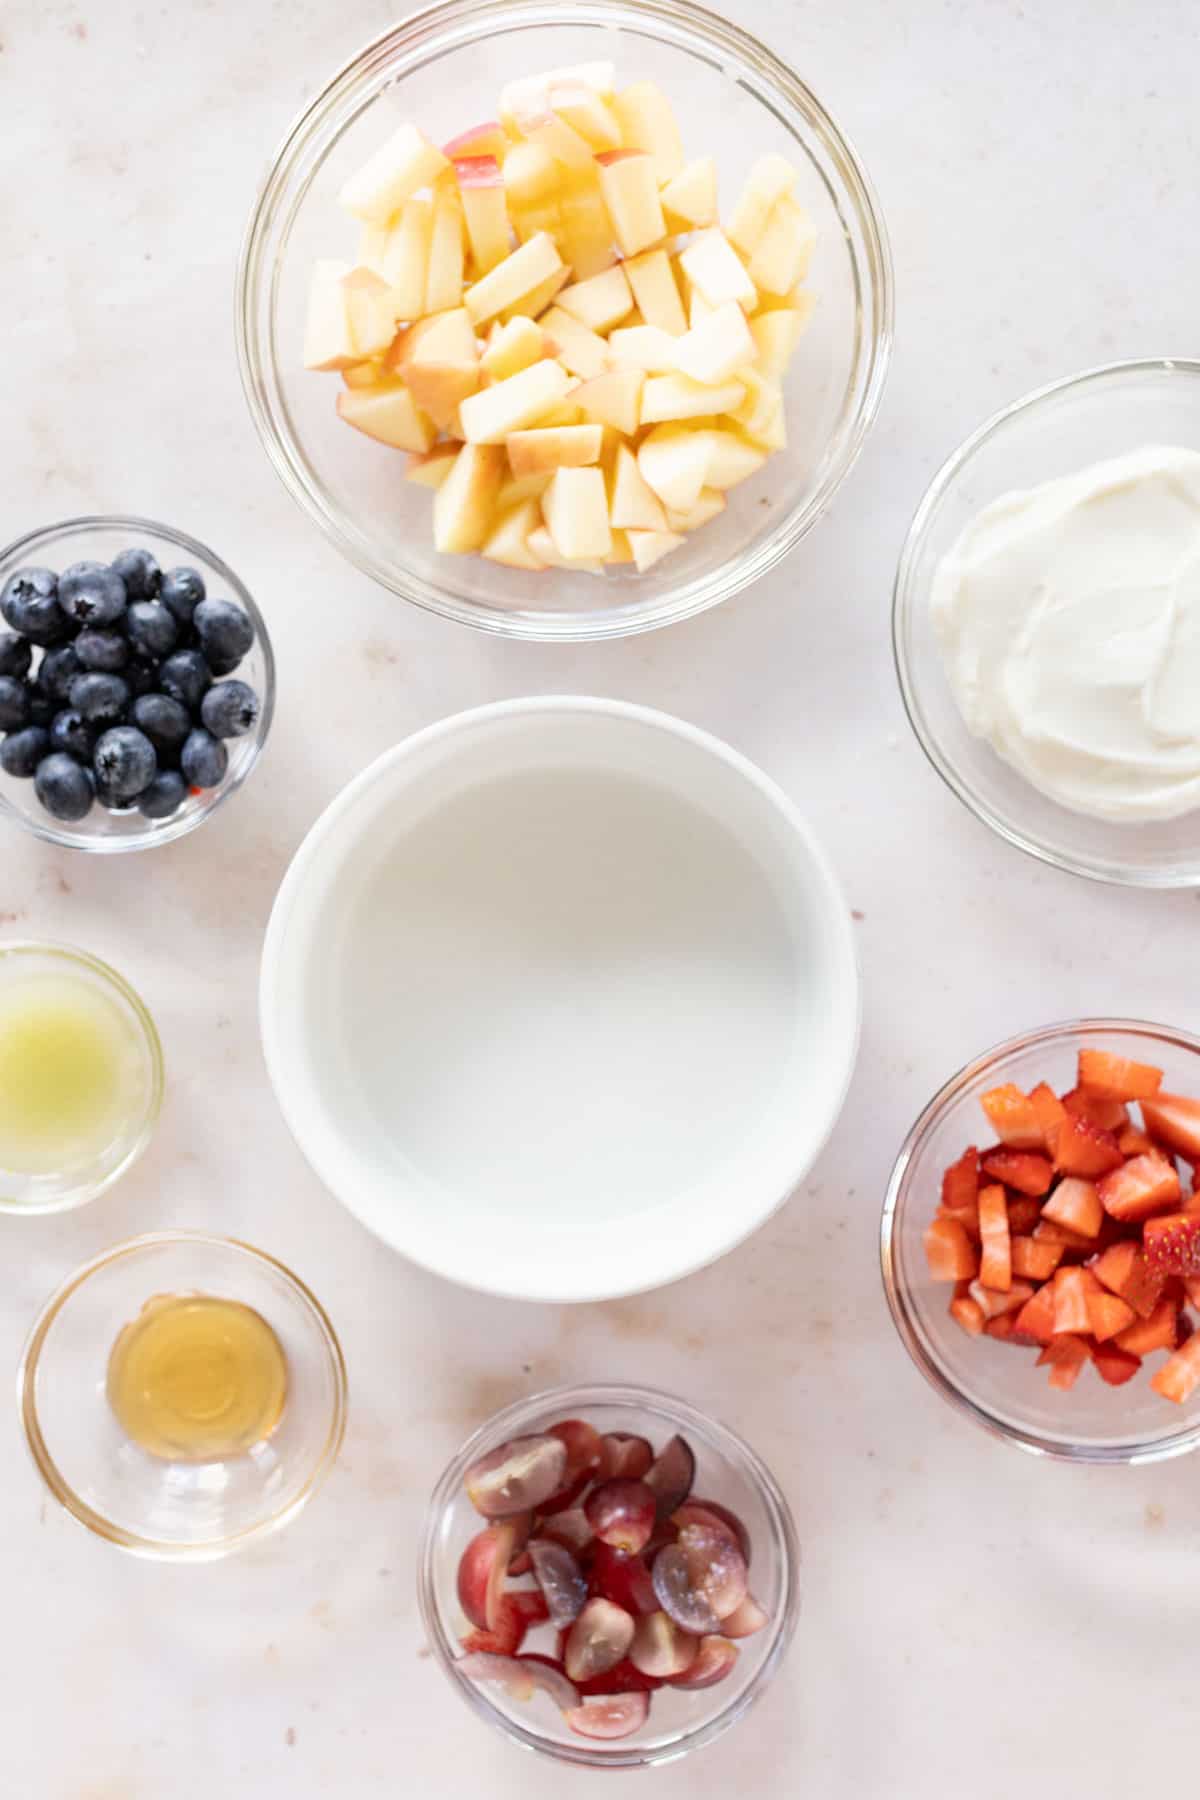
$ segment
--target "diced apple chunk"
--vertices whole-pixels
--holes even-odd
[[[505,442],[510,467],[514,477],[554,470],[560,467],[576,467],[592,465],[599,461],[603,436],[602,427],[596,423],[571,426],[529,429],[510,434]]]
[[[665,250],[657,248],[629,260],[625,265],[630,288],[645,322],[674,336],[681,336],[687,331],[687,321],[672,267]]]
[[[496,508],[498,513],[506,512],[525,499],[539,498],[549,484],[553,471],[517,477],[511,476],[504,481],[496,497]]]
[[[519,113],[548,104],[551,89],[581,85],[588,87],[604,98],[612,98],[615,85],[615,66],[612,62],[598,61],[555,68],[543,73],[519,78],[502,87],[499,99],[500,118],[515,121]]]
[[[503,168],[507,210],[518,237],[523,244],[542,232],[556,234],[560,228],[558,193],[561,171],[549,152],[538,146],[523,142],[515,145],[506,159]]]
[[[426,280],[424,312],[435,313],[458,307],[462,301],[464,264],[463,225],[461,204],[456,191],[444,190],[436,197]]]
[[[524,140],[547,151],[565,170],[580,173],[586,170],[594,153],[593,147],[556,112],[552,110],[547,100],[516,113],[516,124]]]
[[[398,364],[417,402],[443,431],[452,429],[460,403],[478,389],[481,373],[473,327],[465,308],[459,307],[421,320],[405,334],[399,348]]]
[[[706,485],[722,490],[727,490],[755,474],[766,462],[768,453],[765,449],[750,443],[737,432],[713,429],[706,434],[709,440],[709,458],[706,474]]]
[[[433,489],[440,487],[449,474],[461,447],[456,443],[435,444],[426,454],[410,454],[405,472],[405,480]]]
[[[436,433],[432,420],[419,410],[412,395],[402,382],[394,381],[385,386],[368,389],[342,388],[338,393],[336,407],[339,417],[366,435],[383,444],[413,452],[426,453],[434,441]]]
[[[577,281],[562,289],[558,295],[557,306],[591,331],[600,334],[606,333],[621,322],[632,311],[634,303],[625,267],[617,265],[582,281]]]
[[[748,257],[752,255],[767,225],[768,220],[779,199],[792,193],[797,173],[792,164],[779,153],[768,153],[758,158],[751,167],[728,228],[730,242]]]
[[[369,388],[381,385],[390,378],[390,373],[381,360],[368,359],[349,366],[341,371],[344,384],[351,388]]]
[[[757,296],[754,284],[726,236],[718,227],[699,234],[680,254],[680,265],[688,279],[714,309],[731,300],[750,307],[755,303]]]
[[[712,385],[695,381],[683,374],[667,374],[648,377],[643,388],[641,414],[643,424],[701,418],[728,411],[740,404],[746,391],[741,382],[732,380]]]
[[[664,237],[666,229],[651,157],[641,150],[618,150],[600,153],[596,158],[602,195],[618,244],[624,257],[631,257],[656,244]]]
[[[671,229],[684,230],[704,228],[716,224],[718,216],[717,202],[718,182],[716,162],[712,156],[704,156],[688,164],[661,188],[661,200]]]
[[[554,359],[547,358],[465,399],[459,411],[467,443],[499,445],[511,434],[537,423],[541,415],[564,399],[572,384],[564,368]]]
[[[743,367],[754,363],[757,357],[757,346],[741,306],[735,301],[727,301],[681,337],[676,348],[677,366],[682,373],[699,382],[720,383]]]
[[[614,527],[612,534],[612,544],[609,552],[603,560],[606,567],[634,564],[635,559],[628,532]]]
[[[455,160],[467,158],[490,156],[502,164],[512,146],[511,140],[500,123],[494,120],[484,122],[456,136],[443,146],[443,153],[448,159]]]
[[[645,481],[633,452],[625,444],[620,444],[616,451],[610,494],[610,517],[613,527],[661,532],[667,531],[667,519],[661,501]]]
[[[650,153],[653,163],[655,185],[668,183],[681,172],[684,166],[684,152],[679,128],[669,100],[657,85],[649,81],[640,81],[616,94],[613,105],[621,128],[624,145]]]
[[[682,546],[686,541],[684,536],[665,530],[661,531],[630,529],[628,536],[635,563],[639,573],[643,573],[672,551]]]
[[[465,553],[479,549],[488,535],[494,502],[506,465],[505,453],[500,445],[468,443],[461,448],[450,472],[435,493],[433,514],[435,546],[440,553]]]
[[[680,424],[663,424],[652,430],[639,447],[637,455],[640,472],[647,483],[667,508],[679,513],[687,513],[695,507],[707,482],[710,457],[709,433],[690,429]]]
[[[413,124],[404,124],[344,185],[339,196],[340,203],[347,211],[368,222],[386,222],[397,212],[408,198],[434,181],[449,165],[447,158]]]
[[[650,373],[675,372],[677,340],[656,326],[644,325],[618,328],[609,335],[608,348],[612,363],[616,368],[635,369]]]
[[[774,416],[782,404],[782,391],[777,381],[763,377],[754,368],[743,368],[738,371],[738,379],[742,381],[746,391],[742,403],[731,411],[731,416],[753,437],[759,439],[771,428]]]
[[[544,358],[546,353],[544,336],[540,326],[528,317],[518,316],[504,324],[496,323],[480,360],[483,371],[493,380],[502,380]]]
[[[466,292],[465,305],[477,327],[522,299],[564,268],[553,238],[541,232],[519,247]]]
[[[809,315],[800,309],[791,307],[758,314],[750,322],[750,329],[758,350],[757,365],[763,376],[777,379],[783,375],[801,335]]]
[[[571,79],[560,79],[550,84],[548,96],[550,108],[596,151],[622,147],[621,125],[614,110],[607,100],[587,83]]]
[[[434,217],[434,206],[430,195],[419,194],[406,201],[398,219],[389,231],[382,261],[382,274],[393,290],[398,318],[412,321],[420,317],[424,309]]]
[[[570,278],[570,269],[564,265],[549,276],[535,288],[501,312],[499,316],[504,324],[516,317],[525,316],[538,321],[551,304],[562,287]]]
[[[545,523],[559,555],[572,560],[602,558],[611,550],[611,533],[603,473],[598,467],[584,468],[561,468],[556,471],[541,501]]]
[[[530,547],[530,535],[540,523],[540,509],[536,498],[528,498],[501,516],[482,545],[481,554],[487,559],[514,568],[537,571],[546,566]]]
[[[613,227],[601,191],[597,169],[593,162],[586,171],[577,171],[567,177],[559,196],[559,229],[557,233],[561,255],[571,266],[577,280],[582,281],[611,268],[615,261]]]
[[[687,511],[677,512],[668,507],[666,513],[668,526],[671,531],[684,533],[697,530],[717,516],[725,509],[726,503],[723,493],[716,489],[704,488],[694,506]]]
[[[396,313],[393,293],[381,276],[371,269],[358,266],[343,278],[351,333],[362,358],[380,357],[389,348],[396,331]]]
[[[774,207],[749,262],[749,276],[757,288],[771,295],[787,295],[805,275],[816,237],[815,227],[806,211],[788,195]]]
[[[588,419],[609,427],[626,437],[634,437],[640,425],[640,402],[644,376],[642,370],[631,368],[618,368],[580,385],[572,394],[572,399]]]
[[[511,252],[511,237],[503,178],[499,162],[491,155],[454,160],[454,168],[463,210],[463,215],[476,273],[485,274],[505,259]]]
[[[543,525],[536,528],[531,532],[528,541],[531,550],[543,565],[557,567],[579,573],[594,575],[603,575],[604,569],[603,560],[594,559],[577,559],[564,557],[559,553],[547,528]]]
[[[355,342],[343,279],[351,273],[350,266],[340,261],[325,259],[315,263],[310,281],[303,356],[304,366],[310,370],[329,371],[348,368],[364,359]]]
[[[556,356],[570,373],[584,379],[594,379],[609,369],[609,353],[604,339],[566,312],[557,304],[542,315],[540,325],[546,337],[549,354]]]

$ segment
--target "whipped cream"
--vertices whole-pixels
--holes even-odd
[[[931,608],[950,684],[967,726],[1042,793],[1075,812],[1122,823],[1169,819],[1200,806],[1200,451],[1149,445],[1036,487],[1002,496],[976,515],[941,562],[932,583]]]

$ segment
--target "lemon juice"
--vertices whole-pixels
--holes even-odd
[[[30,1175],[59,1173],[88,1164],[104,1154],[145,1102],[144,1054],[129,1017],[109,995],[81,974],[44,968],[0,973],[0,1169]]]

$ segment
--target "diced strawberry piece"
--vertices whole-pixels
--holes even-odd
[[[1143,1229],[1143,1246],[1148,1268],[1167,1275],[1200,1276],[1200,1213],[1176,1213],[1146,1220]]]
[[[1173,1164],[1155,1154],[1146,1154],[1133,1159],[1102,1177],[1096,1186],[1102,1205],[1111,1216],[1121,1221],[1139,1221],[1175,1208],[1182,1195],[1178,1174]]]
[[[1184,1276],[1183,1284],[1187,1299],[1193,1307],[1200,1308],[1200,1276]]]
[[[1127,1108],[1121,1101],[1094,1094],[1078,1087],[1061,1097],[1066,1112],[1073,1117],[1081,1118],[1101,1129],[1116,1132],[1124,1128],[1130,1122]]]
[[[1190,1338],[1153,1376],[1150,1385],[1157,1393],[1177,1404],[1182,1404],[1187,1401],[1200,1383],[1200,1334]]]
[[[978,1277],[984,1287],[1005,1292],[1012,1285],[1011,1246],[1005,1190],[1001,1185],[991,1185],[980,1190],[978,1201],[982,1252]]]
[[[1047,1281],[1054,1272],[1062,1259],[1063,1245],[1029,1236],[1014,1236],[1011,1241],[1011,1260],[1013,1275],[1039,1281]]]
[[[1091,1093],[1120,1101],[1141,1100],[1154,1097],[1159,1091],[1163,1077],[1162,1069],[1097,1050],[1081,1049],[1078,1058],[1077,1084]]]
[[[1065,1115],[1065,1109],[1061,1101],[1047,1083],[1043,1082],[1030,1091],[1029,1099],[1037,1114],[1042,1130],[1043,1142],[1041,1148],[1053,1155],[1057,1130]]]
[[[1114,1342],[1120,1349],[1143,1358],[1158,1349],[1174,1350],[1178,1343],[1178,1314],[1175,1302],[1170,1298],[1162,1298],[1147,1319],[1138,1319],[1116,1335]]]
[[[945,1170],[942,1180],[941,1205],[947,1211],[974,1211],[978,1190],[979,1153],[975,1147],[969,1147],[960,1159]]]
[[[1008,1291],[996,1291],[985,1286],[977,1279],[970,1284],[969,1296],[980,1308],[987,1320],[1004,1312],[1017,1309],[1032,1297],[1034,1291],[1031,1283],[1024,1281],[1013,1281]]]
[[[1086,1269],[1078,1268],[1059,1268],[1054,1275],[1054,1292],[1055,1302],[1054,1325],[1055,1335],[1066,1333],[1087,1333],[1091,1329],[1088,1308],[1088,1295],[1098,1284]]]
[[[956,1220],[948,1217],[936,1217],[923,1235],[929,1273],[934,1281],[946,1281],[971,1280],[979,1271],[979,1258],[964,1226]]]
[[[1099,1344],[1116,1337],[1118,1333],[1135,1324],[1136,1316],[1131,1306],[1119,1297],[1108,1292],[1097,1282],[1094,1291],[1089,1291],[1087,1298],[1087,1310],[1091,1335]]]
[[[1117,1135],[1118,1147],[1126,1158],[1130,1158],[1154,1150],[1154,1142],[1148,1135],[1131,1124],[1123,1128]]]
[[[1033,1341],[1018,1334],[1016,1324],[1017,1316],[1015,1312],[1009,1311],[987,1321],[984,1326],[985,1334],[999,1341],[1015,1341],[1027,1345]]]
[[[1161,1092],[1152,1100],[1144,1100],[1141,1104],[1144,1127],[1155,1140],[1194,1163],[1200,1160],[1200,1100]]]
[[[1013,1149],[1038,1150],[1045,1148],[1044,1128],[1038,1106],[1014,1084],[1009,1083],[991,1090],[981,1096],[981,1104],[998,1136],[1006,1146]]]
[[[983,1173],[1027,1196],[1040,1197],[1049,1191],[1053,1177],[1053,1170],[1049,1161],[1043,1156],[1034,1152],[999,1149],[984,1155],[981,1166]]]
[[[1095,1252],[1097,1245],[1095,1238],[1086,1236],[1043,1216],[1032,1233],[1036,1241],[1057,1244],[1065,1252],[1076,1252],[1089,1255]]]
[[[1026,1195],[1010,1193],[1008,1200],[1008,1215],[1010,1235],[1030,1235],[1041,1217],[1041,1205],[1038,1201]]]
[[[1083,1117],[1071,1114],[1062,1123],[1056,1136],[1055,1163],[1060,1173],[1093,1179],[1119,1167],[1123,1160],[1115,1138],[1110,1131],[1102,1128]]]
[[[1037,1366],[1050,1365],[1049,1381],[1051,1386],[1064,1391],[1073,1387],[1089,1357],[1089,1347],[1082,1337],[1071,1334],[1056,1334],[1043,1350],[1038,1359]]]
[[[1061,1180],[1043,1206],[1042,1217],[1052,1221],[1087,1239],[1096,1239],[1104,1218],[1104,1211],[1095,1183],[1077,1176],[1068,1176]]]
[[[1024,1304],[1016,1316],[1015,1323],[1017,1332],[1030,1341],[1045,1344],[1053,1337],[1055,1304],[1054,1289],[1052,1282],[1047,1282]]]
[[[1109,1385],[1118,1386],[1128,1382],[1142,1366],[1140,1357],[1126,1352],[1111,1343],[1098,1343],[1092,1351],[1092,1359],[1099,1375]]]
[[[973,1336],[978,1336],[984,1331],[985,1317],[982,1309],[975,1300],[967,1296],[957,1296],[951,1301],[948,1311],[964,1331]]]
[[[1149,1318],[1163,1295],[1164,1278],[1150,1270],[1141,1247],[1133,1241],[1123,1241],[1105,1250],[1091,1266],[1094,1274],[1103,1285],[1129,1303],[1140,1318]]]

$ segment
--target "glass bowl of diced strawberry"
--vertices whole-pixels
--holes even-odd
[[[789,1645],[797,1617],[799,1553],[789,1509],[775,1481],[753,1451],[728,1429],[672,1397],[637,1387],[595,1385],[549,1392],[508,1408],[476,1432],[444,1472],[433,1496],[421,1553],[420,1601],[431,1649],[474,1712],[520,1744],[577,1765],[633,1768],[672,1759],[720,1735],[757,1700]]]
[[[1097,1019],[1047,1027],[992,1049],[952,1078],[923,1111],[897,1158],[884,1207],[881,1263],[895,1324],[917,1364],[936,1387],[979,1422],[1031,1451],[1084,1460],[1132,1463],[1182,1453],[1200,1442],[1200,1084],[1200,1039],[1150,1023]]]

